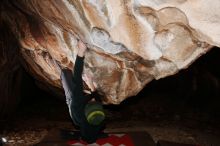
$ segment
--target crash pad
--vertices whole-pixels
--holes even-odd
[[[53,130],[47,133],[49,134],[39,143],[35,145],[38,146],[156,146],[156,145],[150,135],[146,132],[125,132],[107,133],[108,137],[101,138],[97,139],[96,143],[91,144],[87,144],[87,143],[79,139],[79,131],[67,131],[65,132],[64,130]],[[69,134],[67,133],[66,132],[69,132]]]

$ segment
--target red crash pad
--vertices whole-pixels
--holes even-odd
[[[102,138],[97,140],[96,143],[90,144],[88,144],[81,140],[79,140],[75,138],[69,138],[71,137],[66,138],[60,135],[62,135],[59,130],[52,131],[48,133],[48,135],[39,143],[35,145],[38,146],[156,146],[153,140],[150,135],[146,132],[131,132],[125,133],[121,132],[117,133],[109,133],[107,138]]]

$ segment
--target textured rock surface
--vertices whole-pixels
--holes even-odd
[[[54,63],[53,59],[57,60],[65,66],[72,68],[76,55],[77,50],[76,43],[79,38],[88,44],[89,50],[86,55],[85,72],[91,74],[94,80],[97,84],[99,93],[105,97],[105,102],[117,104],[126,98],[135,95],[148,83],[154,79],[159,79],[177,73],[179,70],[187,67],[200,56],[208,51],[213,46],[220,46],[220,1],[216,0],[153,0],[155,1],[147,0],[20,0],[18,1],[3,1],[4,6],[1,19],[9,24],[21,44],[21,52],[26,62],[28,71],[34,75],[37,79],[53,86],[60,87],[60,73]]]

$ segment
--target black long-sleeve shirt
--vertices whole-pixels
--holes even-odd
[[[89,143],[95,142],[98,137],[102,127],[104,127],[102,125],[96,126],[90,125],[87,120],[85,116],[85,112],[84,112],[86,104],[88,103],[89,97],[83,95],[83,83],[82,76],[84,61],[84,57],[81,57],[77,56],[75,63],[74,69],[74,73],[72,75],[72,71],[67,69],[63,69],[61,74],[61,78],[62,84],[65,92],[67,103],[67,104],[69,108],[70,115],[74,123],[80,127],[80,130],[82,138]]]

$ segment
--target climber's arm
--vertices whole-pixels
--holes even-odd
[[[74,90],[75,94],[78,94],[76,95],[81,96],[83,93],[83,84],[82,75],[84,63],[84,58],[85,52],[87,48],[85,44],[81,41],[79,41],[78,44],[78,50],[79,48],[75,63],[73,74],[73,79],[74,85],[75,83]]]

